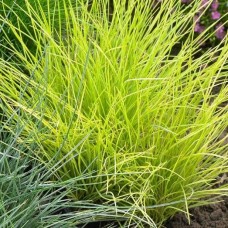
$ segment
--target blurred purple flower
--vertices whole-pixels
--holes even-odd
[[[201,5],[203,8],[206,8],[207,6],[210,2],[209,0],[202,0]]]
[[[205,29],[205,27],[198,22],[195,24],[194,31],[198,33],[202,33]]]
[[[200,22],[200,15],[199,14],[195,14],[194,18],[193,16],[193,21],[197,23]]]
[[[181,2],[187,4],[188,2],[189,4],[191,0],[181,0]]]
[[[204,14],[207,8],[210,6],[210,12],[212,21],[213,20],[217,20],[221,18],[221,13],[223,13],[223,11],[219,12],[218,10],[220,5],[219,0],[201,0],[201,6],[198,11],[195,15],[193,19],[194,24],[194,30],[195,32],[200,34],[204,32],[206,28],[201,22],[201,16],[203,21],[205,24],[205,16]],[[218,23],[220,24],[216,25],[215,35],[217,38],[217,39],[221,40],[227,35],[227,31],[223,24],[222,23]],[[181,0],[182,3],[185,4],[192,2],[192,0]],[[209,19],[208,17],[207,21]]]
[[[218,11],[213,11],[211,14],[212,19],[215,20],[219,19],[221,15]]]
[[[222,23],[218,23],[220,24],[216,25],[216,31],[215,36],[220,40],[222,40],[226,35],[226,33],[224,25]]]
[[[211,3],[211,7],[212,11],[216,11],[218,9],[219,5],[219,4],[218,0],[213,0],[212,5]]]

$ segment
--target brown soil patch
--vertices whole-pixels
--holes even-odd
[[[182,213],[178,213],[165,224],[165,228],[228,228],[228,197],[225,197],[223,202],[206,206],[203,206],[190,210],[191,216],[191,222],[189,226],[186,216]]]

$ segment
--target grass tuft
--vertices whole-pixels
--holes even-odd
[[[227,184],[214,189],[218,175],[228,171],[227,144],[224,144],[225,138],[220,137],[227,127],[228,114],[226,105],[228,92],[227,84],[227,73],[228,41],[226,37],[220,45],[199,55],[199,49],[203,35],[193,40],[194,24],[190,23],[200,1],[195,1],[187,15],[178,1],[167,1],[153,8],[152,1],[144,0],[114,1],[112,11],[108,0],[99,1],[95,0],[91,3],[82,1],[75,6],[67,0],[63,7],[55,5],[54,15],[44,12],[41,5],[35,9],[27,0],[24,11],[31,22],[31,34],[24,31],[5,16],[0,17],[1,24],[5,23],[19,43],[20,49],[15,47],[4,29],[3,31],[9,52],[14,56],[14,61],[0,58],[0,87],[1,105],[6,117],[12,119],[11,124],[6,123],[3,128],[12,132],[16,125],[22,126],[21,135],[15,139],[18,145],[37,146],[32,156],[47,168],[49,180],[72,184],[67,193],[75,202],[90,202],[96,207],[97,215],[89,214],[88,222],[113,218],[117,220],[126,219],[125,225],[136,224],[143,226],[147,224],[151,227],[159,226],[177,211],[185,211],[189,218],[188,208],[211,202],[214,196],[227,194]],[[32,50],[25,42],[25,37],[29,37],[33,42]],[[221,88],[218,94],[212,93],[215,87]],[[87,221],[84,216],[81,222]],[[175,50],[177,43],[180,48]]]

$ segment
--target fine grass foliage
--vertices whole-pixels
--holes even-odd
[[[61,23],[62,20],[61,15],[61,9],[62,11],[65,3],[67,6],[68,1],[51,0],[14,0],[16,1],[8,0],[0,0],[0,16],[10,21],[15,27],[19,29],[20,35],[23,40],[24,44],[30,47],[31,52],[34,47],[34,36],[35,36],[33,28],[32,28],[34,20],[29,14],[29,11],[26,10],[29,4],[32,6],[34,11],[42,14],[38,15],[45,20],[50,19],[48,20],[57,21],[57,20]],[[9,25],[3,21],[0,26],[0,42],[2,45],[0,51],[0,55],[6,59],[13,56],[8,47],[9,47],[8,42],[13,43],[14,47],[19,51],[21,47],[21,43],[12,31]],[[76,1],[72,0],[68,2],[72,3],[75,6]],[[7,33],[8,41],[5,40],[6,37],[4,33]],[[54,11],[59,10],[58,14]],[[57,28],[57,22],[54,27]],[[41,13],[40,9],[42,9],[42,13]]]
[[[79,225],[84,225],[94,220],[98,221],[102,220],[111,221],[116,219],[121,220],[126,220],[126,216],[122,216],[128,212],[123,209],[116,212],[115,207],[111,206],[102,207],[89,201],[84,200],[78,201],[67,198],[67,195],[73,190],[78,188],[77,183],[80,179],[89,178],[87,174],[75,177],[67,181],[63,181],[57,180],[53,181],[49,180],[50,172],[44,167],[48,164],[42,164],[34,157],[34,153],[40,150],[34,143],[30,143],[29,146],[25,143],[16,143],[20,139],[23,128],[19,123],[10,129],[11,132],[4,130],[4,127],[11,122],[12,118],[9,117],[6,122],[2,119],[3,115],[1,115],[2,124],[0,127],[0,199],[0,221],[1,227],[23,227],[27,228],[32,227],[75,227]],[[28,138],[23,137],[24,142],[29,139],[29,135]],[[4,109],[2,113],[4,114]]]
[[[81,2],[73,6],[68,0],[61,9],[56,5],[55,19],[49,14],[44,14],[41,5],[36,11],[28,1],[24,10],[32,24],[32,33],[27,34],[5,17],[1,17],[0,22],[5,23],[20,44],[19,50],[11,43],[6,31],[2,30],[9,50],[13,55],[15,62],[1,58],[0,63],[0,86],[1,106],[7,118],[11,117],[12,122],[3,126],[8,132],[18,124],[23,127],[17,143],[36,146],[33,156],[49,170],[48,178],[53,181],[69,181],[78,177],[82,177],[73,182],[76,187],[68,191],[67,195],[76,202],[88,199],[91,203],[99,204],[103,211],[98,217],[91,216],[91,220],[104,220],[109,211],[109,207],[114,208],[115,220],[126,219],[125,226],[135,223],[142,226],[146,224],[152,227],[160,226],[164,221],[178,211],[184,211],[189,218],[188,208],[212,202],[217,196],[227,195],[228,185],[215,187],[218,175],[228,171],[227,146],[221,136],[227,126],[228,114],[226,105],[228,93],[227,82],[228,58],[228,49],[227,36],[217,47],[197,56],[200,44],[208,38],[204,33],[194,40],[194,26],[191,22],[201,1],[196,1],[184,12],[180,2],[172,0],[157,5],[148,0],[113,1],[113,7],[107,0],[89,2]],[[24,42],[24,35],[28,37],[33,34],[30,38],[35,44],[32,49]],[[174,49],[183,36],[187,37],[178,51]],[[215,87],[221,88],[219,94],[212,93]],[[118,217],[120,211],[124,212]]]

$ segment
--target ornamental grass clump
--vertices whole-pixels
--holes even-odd
[[[145,0],[114,1],[111,8],[108,0],[88,2],[80,2],[80,6],[73,7],[69,2],[60,10],[56,4],[56,19],[61,13],[61,21],[55,20],[48,14],[43,14],[42,6],[35,10],[27,0],[25,10],[32,23],[33,42],[36,49],[32,51],[25,45],[20,28],[2,16],[1,23],[6,23],[20,43],[21,49],[17,50],[7,37],[7,33],[3,30],[10,51],[21,67],[10,61],[0,60],[0,81],[1,108],[5,110],[5,116],[11,117],[14,124],[5,124],[8,131],[16,124],[24,127],[16,143],[35,144],[39,149],[34,152],[34,156],[50,170],[48,178],[52,180],[69,181],[77,177],[86,176],[74,182],[67,196],[76,201],[87,200],[92,203],[98,203],[104,212],[91,216],[90,221],[98,221],[105,220],[110,207],[114,209],[113,220],[124,220],[124,226],[135,224],[144,227],[148,225],[152,227],[160,226],[165,220],[179,211],[184,211],[189,218],[189,208],[213,202],[219,196],[227,194],[227,185],[216,187],[218,183],[217,179],[220,174],[228,171],[228,146],[224,144],[225,138],[220,137],[227,127],[228,114],[226,105],[228,92],[227,84],[228,56],[228,44],[226,36],[220,45],[198,56],[198,51],[203,39],[207,39],[207,35],[194,39],[194,25],[189,24],[201,3],[197,0],[190,10],[184,11],[179,1],[166,1],[158,6],[153,1]],[[187,34],[187,39],[182,43],[180,50],[174,50],[179,41]],[[215,87],[220,89],[218,94],[212,93]]]

